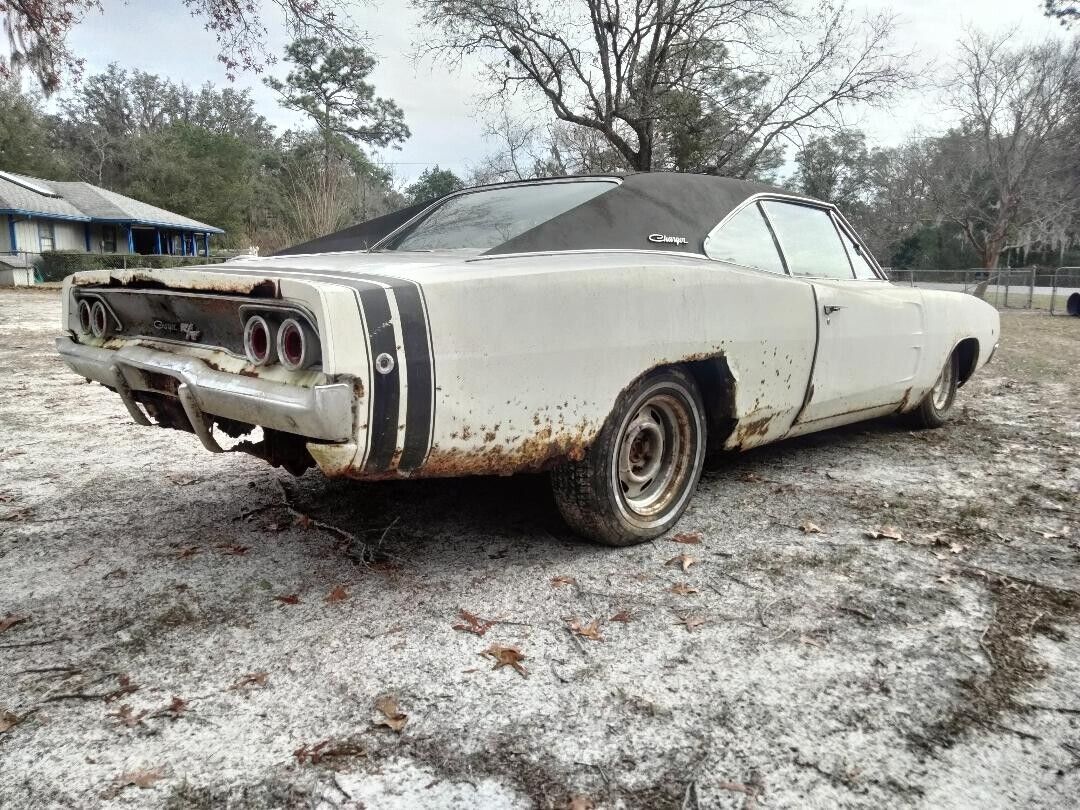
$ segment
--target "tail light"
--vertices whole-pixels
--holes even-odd
[[[83,334],[90,334],[92,330],[92,316],[90,303],[85,300],[79,300],[77,304],[77,311],[80,330]]]
[[[105,307],[104,303],[100,300],[96,300],[90,307],[90,325],[92,334],[98,338],[103,338],[107,336],[109,332],[108,312]]]
[[[295,318],[287,318],[282,323],[277,334],[277,344],[278,358],[281,364],[290,371],[299,370],[307,367],[314,362],[318,354],[317,339],[308,326]]]
[[[269,323],[261,316],[255,315],[248,318],[244,328],[244,348],[249,361],[254,365],[259,366],[269,363],[272,357],[273,340]]]

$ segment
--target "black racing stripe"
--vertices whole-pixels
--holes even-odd
[[[412,470],[422,465],[430,451],[434,404],[434,368],[428,324],[422,290],[419,284],[395,277],[375,276],[364,276],[364,278],[383,281],[391,286],[394,292],[398,310],[406,363],[407,398],[406,405],[406,428],[402,451],[397,466],[403,470]]]

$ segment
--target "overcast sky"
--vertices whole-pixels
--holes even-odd
[[[474,65],[455,71],[443,65],[414,64],[409,56],[419,32],[407,0],[377,0],[374,5],[357,5],[356,18],[372,37],[371,47],[380,60],[373,77],[378,94],[393,98],[403,109],[413,137],[399,150],[384,150],[381,155],[404,183],[435,163],[464,175],[495,147],[483,139],[483,124],[477,114],[475,97],[479,86]],[[74,50],[86,59],[87,72],[97,72],[113,61],[197,86],[209,80],[221,86],[229,83],[216,59],[216,41],[178,0],[104,0],[105,15],[91,14],[71,35]],[[968,24],[991,32],[1015,28],[1021,38],[1035,40],[1060,31],[1060,26],[1041,15],[1042,0],[852,0],[849,7],[858,15],[892,8],[901,20],[896,43],[902,50],[917,49],[919,64],[947,64],[952,46]],[[857,120],[877,144],[899,143],[917,127],[933,127],[940,118],[924,98],[915,97],[895,106],[889,111],[872,111]],[[261,113],[282,129],[302,123],[297,115],[278,107],[274,93],[263,86],[258,76],[239,74],[236,86],[251,86]],[[274,10],[267,10],[270,31],[269,50],[281,54],[287,40]],[[283,64],[271,70],[284,76]]]

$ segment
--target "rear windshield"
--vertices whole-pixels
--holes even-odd
[[[464,249],[484,251],[495,247],[543,223],[616,187],[617,183],[611,180],[580,180],[574,181],[524,185],[480,190],[449,198],[426,213],[418,220],[379,248],[384,250],[417,251]]]

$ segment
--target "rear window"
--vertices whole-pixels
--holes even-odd
[[[493,248],[616,187],[617,183],[609,179],[535,184],[478,190],[449,198],[426,213],[416,222],[382,246],[383,250],[420,251],[465,249],[482,251]]]

